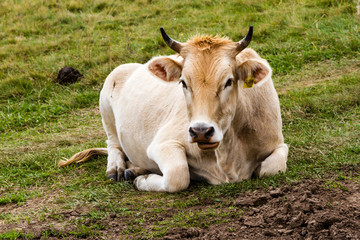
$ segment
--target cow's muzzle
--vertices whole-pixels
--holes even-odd
[[[189,129],[189,133],[192,140],[192,141],[197,143],[199,148],[203,150],[207,150],[214,149],[219,145],[219,142],[211,142],[211,139],[214,135],[215,131],[214,127],[190,127]]]

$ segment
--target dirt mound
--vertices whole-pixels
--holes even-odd
[[[215,226],[212,226],[207,229],[173,229],[168,232],[165,239],[279,239],[360,239],[360,188],[358,183],[352,182],[327,182],[320,180],[305,180],[293,185],[265,191],[260,190],[242,194],[236,198],[232,204],[245,211],[241,218],[235,219],[230,219],[227,223]]]

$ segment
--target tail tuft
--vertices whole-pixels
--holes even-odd
[[[64,158],[64,160],[60,160],[58,164],[59,167],[64,167],[69,165],[75,162],[75,163],[79,163],[84,162],[88,160],[92,157],[96,155],[107,155],[108,153],[107,149],[105,148],[91,148],[93,149],[88,149],[81,152],[77,153],[74,155],[69,159]]]

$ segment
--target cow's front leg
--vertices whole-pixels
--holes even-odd
[[[112,181],[119,181],[123,179],[125,167],[125,156],[120,146],[110,146],[112,145],[108,146],[108,158],[106,174],[107,178]]]
[[[105,112],[106,108],[102,106],[102,112],[103,122],[104,128],[108,137],[107,143],[108,157],[106,173],[107,178],[111,181],[120,181],[124,177],[124,171],[126,167],[125,162],[125,155],[120,145],[118,138],[116,129],[115,122],[112,112],[109,111]]]
[[[260,177],[274,175],[280,172],[285,172],[287,165],[286,165],[288,153],[288,147],[286,144],[282,144],[277,148],[275,149],[271,155],[267,157],[255,171],[255,174]]]
[[[116,124],[113,112],[111,106],[102,93],[101,92],[100,101],[100,110],[102,118],[104,129],[108,138],[107,143],[108,157],[106,173],[107,178],[111,181],[120,181],[124,175],[124,171],[126,167],[125,162],[125,155],[121,147],[118,137],[118,133],[116,129]]]
[[[148,157],[157,163],[161,172],[162,172],[162,176],[155,174],[143,175],[136,178],[134,182],[135,187],[140,190],[147,191],[170,192],[175,192],[180,191],[185,189],[189,186],[190,180],[190,176],[187,159],[186,158],[185,152],[181,144],[173,142],[161,143],[153,142],[147,150]]]

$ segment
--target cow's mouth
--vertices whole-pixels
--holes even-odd
[[[217,148],[219,144],[219,142],[197,142],[199,148],[203,150],[209,150]]]

